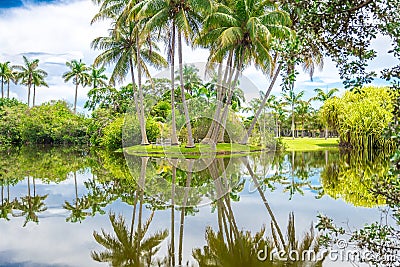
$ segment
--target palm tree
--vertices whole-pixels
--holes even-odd
[[[90,75],[87,73],[89,69],[88,68],[85,63],[82,62],[82,60],[76,61],[78,60],[73,60],[71,61],[66,63],[66,66],[70,68],[70,71],[64,73],[62,77],[63,77],[65,82],[67,82],[72,79],[73,79],[73,83],[75,84],[75,91],[74,106],[73,110],[76,115],[76,107],[77,103],[78,89],[79,85],[82,85],[84,87],[89,84],[90,84]]]
[[[91,66],[90,69],[90,84],[92,85],[93,89],[100,87],[104,87],[107,86],[107,82],[106,81],[108,78],[104,73],[106,69],[105,67],[96,68],[95,66]]]
[[[33,102],[32,106],[34,107],[35,106],[36,92],[36,86],[43,86],[48,87],[48,84],[44,81],[45,77],[47,77],[47,73],[45,72],[40,72],[34,71],[32,76],[33,78]]]
[[[298,104],[295,109],[295,113],[301,118],[302,128],[302,132],[301,136],[304,137],[304,133],[305,121],[307,117],[311,112],[311,108],[310,103],[309,101],[302,101],[302,100],[298,102]]]
[[[304,94],[304,91],[302,91],[297,94],[292,90],[289,90],[289,91],[282,94],[283,99],[285,100],[285,104],[290,106],[291,110],[292,124],[292,139],[296,138],[295,137],[295,112],[294,114],[295,108],[299,103]]]
[[[185,147],[194,147],[190,118],[185,95],[185,87],[183,69],[182,42],[182,35],[187,42],[193,40],[193,36],[199,31],[202,20],[201,12],[207,12],[210,8],[212,4],[208,1],[185,0],[181,1],[161,0],[145,0],[135,5],[133,13],[137,13],[137,19],[147,19],[145,30],[148,33],[156,30],[164,29],[168,37],[169,54],[171,71],[171,105],[174,105],[174,85],[175,43],[175,39],[177,34],[178,48],[179,75],[182,103],[184,111],[188,136],[188,141]],[[172,137],[174,140],[174,117],[172,127],[173,127]],[[174,106],[172,106],[172,115],[174,116]]]
[[[193,91],[198,89],[202,85],[202,81],[198,75],[199,70],[193,65],[184,64],[183,69],[183,79],[185,83],[184,87],[191,96],[193,95]],[[179,72],[177,71],[174,73],[177,74],[176,79],[180,80]]]
[[[28,101],[28,107],[30,104],[30,100],[31,88],[34,82],[34,75],[39,75],[46,76],[47,74],[44,70],[38,69],[39,59],[35,59],[31,61],[28,60],[27,57],[23,56],[24,64],[24,66],[20,65],[15,66],[14,68],[19,71],[17,75],[17,79],[21,79],[22,83],[23,84],[27,85],[28,89],[28,98],[27,103]]]
[[[126,21],[123,23],[116,24],[115,28],[110,31],[110,36],[104,37],[99,37],[92,41],[91,48],[104,50],[95,60],[94,65],[97,66],[101,64],[106,65],[115,64],[110,80],[110,84],[115,84],[115,82],[122,82],[125,78],[127,73],[130,71],[133,88],[136,88],[134,70],[135,64],[138,71],[138,83],[139,97],[134,92],[134,101],[137,114],[139,119],[142,138],[141,144],[148,144],[146,129],[146,123],[144,114],[143,95],[141,84],[141,76],[142,70],[149,78],[150,76],[146,63],[150,64],[155,67],[166,66],[167,64],[164,58],[158,52],[159,50],[156,44],[153,43],[151,38],[146,38],[145,42],[139,44],[138,35],[139,27],[138,23]],[[109,0],[104,2],[97,16],[105,18],[111,18],[116,20],[126,5],[118,1],[111,1]],[[115,2],[115,5],[109,5],[105,5],[110,2]],[[127,2],[123,0],[122,2]]]
[[[313,90],[318,94],[316,96],[311,99],[319,101],[323,103],[334,96],[335,93],[339,91],[337,88],[333,88],[329,90],[325,91],[320,88],[317,88]],[[325,126],[325,139],[329,138],[328,137],[328,122]]]
[[[13,80],[14,76],[13,67],[9,65],[11,63],[7,61],[8,62],[0,63],[0,69],[1,87],[1,97],[4,98],[4,84],[7,83],[7,98],[9,98],[10,80]]]
[[[228,110],[232,100],[233,90],[236,86],[238,81],[239,75],[246,65],[252,62],[263,71],[267,73],[274,69],[274,61],[273,57],[270,53],[272,40],[290,36],[290,31],[286,26],[290,24],[287,14],[275,6],[272,2],[266,1],[261,1],[239,0],[232,6],[219,3],[215,6],[213,13],[206,18],[203,30],[198,40],[199,44],[211,49],[209,62],[221,62],[229,53],[228,60],[228,68],[231,70],[227,79],[227,98],[223,112],[217,122],[223,122],[227,116]],[[216,123],[217,132],[214,136],[219,136],[220,123]],[[232,63],[232,68],[229,67]]]

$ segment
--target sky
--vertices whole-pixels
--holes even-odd
[[[81,59],[89,66],[100,52],[91,49],[90,44],[93,39],[100,36],[106,36],[109,26],[109,22],[100,22],[90,25],[90,20],[99,9],[89,0],[0,0],[0,62],[10,61],[12,65],[22,64],[22,54],[31,59],[40,59],[39,67],[49,73],[47,80],[49,88],[42,87],[37,89],[37,104],[56,99],[62,99],[73,104],[75,87],[71,82],[65,83],[61,77],[68,69],[64,63],[73,59]],[[313,96],[313,89],[318,88],[326,89],[335,87],[344,90],[337,71],[333,62],[326,57],[323,70],[315,73],[313,80],[310,79],[309,75],[300,71],[295,87],[297,91],[306,90],[305,99]],[[243,74],[243,83],[246,101],[259,96],[259,91],[268,89],[269,83],[268,78],[252,66],[246,69]],[[370,64],[369,69],[379,71],[388,66],[396,64],[396,60],[386,52],[390,49],[390,41],[381,37],[372,43],[372,47],[378,51],[378,57]],[[184,63],[195,63],[199,66],[206,62],[208,55],[208,51],[201,49],[193,50],[189,47],[184,47]],[[11,84],[11,96],[26,102],[27,98],[27,89],[23,86]],[[89,88],[79,88],[78,97],[78,112],[86,112],[83,107]],[[272,92],[277,95],[280,93],[280,80],[278,80]],[[383,81],[378,79],[373,84],[382,85]],[[157,76],[160,72],[152,69],[152,74]]]

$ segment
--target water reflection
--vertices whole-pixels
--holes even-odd
[[[63,230],[71,224],[84,229],[88,240],[98,243],[87,248],[86,253],[91,255],[93,260],[108,263],[112,266],[174,266],[178,265],[201,266],[322,266],[323,254],[318,261],[271,261],[268,256],[263,262],[256,257],[260,249],[294,251],[311,250],[318,254],[318,236],[309,226],[316,217],[299,217],[302,225],[300,233],[307,229],[306,235],[301,236],[295,229],[294,214],[282,208],[289,200],[303,198],[311,216],[317,216],[307,196],[311,195],[315,201],[325,201],[332,198],[345,200],[350,205],[368,207],[384,204],[383,200],[375,197],[367,191],[371,181],[383,175],[387,169],[387,159],[382,155],[362,155],[332,151],[304,152],[292,152],[274,155],[266,153],[234,158],[220,158],[205,161],[200,170],[196,165],[200,161],[191,159],[162,159],[128,156],[127,164],[123,155],[85,149],[25,147],[21,149],[0,152],[0,178],[1,192],[0,223],[21,225],[18,215],[23,218],[22,226],[28,228],[51,216],[59,216],[64,221]],[[249,201],[250,198],[264,207],[254,215],[254,226],[250,231],[244,222],[243,212],[235,210],[238,203]],[[283,229],[282,212],[289,213],[288,229]],[[193,243],[188,236],[197,235],[202,242]],[[201,227],[193,223],[196,217],[200,217],[204,223]],[[271,201],[271,194],[279,194],[279,203]],[[70,193],[60,193],[66,185],[71,185]],[[0,230],[1,237],[9,235],[5,230]],[[0,241],[0,255],[4,249]],[[129,209],[130,215],[126,215],[125,209]]]

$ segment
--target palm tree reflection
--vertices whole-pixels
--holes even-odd
[[[47,208],[44,202],[48,195],[41,196],[36,194],[35,178],[33,178],[34,189],[33,192],[33,196],[31,196],[30,178],[28,175],[27,180],[28,195],[20,198],[20,200],[15,199],[14,202],[15,206],[13,207],[17,210],[22,211],[13,215],[13,216],[20,217],[25,216],[25,221],[22,227],[25,227],[29,221],[37,223],[39,222],[39,219],[37,213],[43,212],[47,210]]]
[[[94,231],[93,235],[97,243],[103,246],[106,250],[102,252],[93,251],[91,255],[94,260],[100,262],[107,262],[112,266],[127,266],[134,267],[151,266],[155,264],[154,255],[159,251],[161,242],[169,235],[167,230],[158,231],[146,237],[148,230],[154,216],[154,210],[144,224],[142,224],[144,197],[144,193],[146,170],[148,158],[143,156],[142,160],[140,176],[138,183],[137,190],[131,194],[131,200],[133,197],[133,207],[132,218],[130,226],[126,224],[123,215],[116,216],[114,213],[110,213],[109,217],[115,236],[107,233],[102,229],[101,233]],[[139,212],[137,218],[137,226],[135,231],[136,209],[139,202]]]

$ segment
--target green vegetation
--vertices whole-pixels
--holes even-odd
[[[326,124],[328,124],[333,128],[338,131],[340,137],[341,145],[353,147],[359,149],[364,149],[387,148],[391,146],[392,142],[384,137],[384,133],[389,124],[394,118],[393,116],[395,95],[388,88],[382,87],[374,87],[370,86],[361,88],[358,92],[346,92],[342,98],[332,98],[326,101],[320,112],[321,116]]]
[[[327,139],[321,138],[300,138],[294,139],[287,137],[283,138],[282,139],[286,150],[291,151],[309,151],[320,150],[333,149],[337,149],[339,144],[339,139],[337,138],[331,138]]]
[[[189,158],[197,158],[204,157],[206,158],[212,156],[213,154],[230,157],[237,153],[238,156],[242,156],[254,152],[258,152],[264,150],[258,146],[251,146],[236,144],[222,143],[218,143],[214,149],[210,145],[204,144],[198,144],[193,148],[186,148],[185,145],[175,146],[158,146],[154,145],[146,146],[136,145],[138,146],[132,146],[124,149],[125,152],[131,155],[159,157],[163,157],[168,156],[168,157]]]

